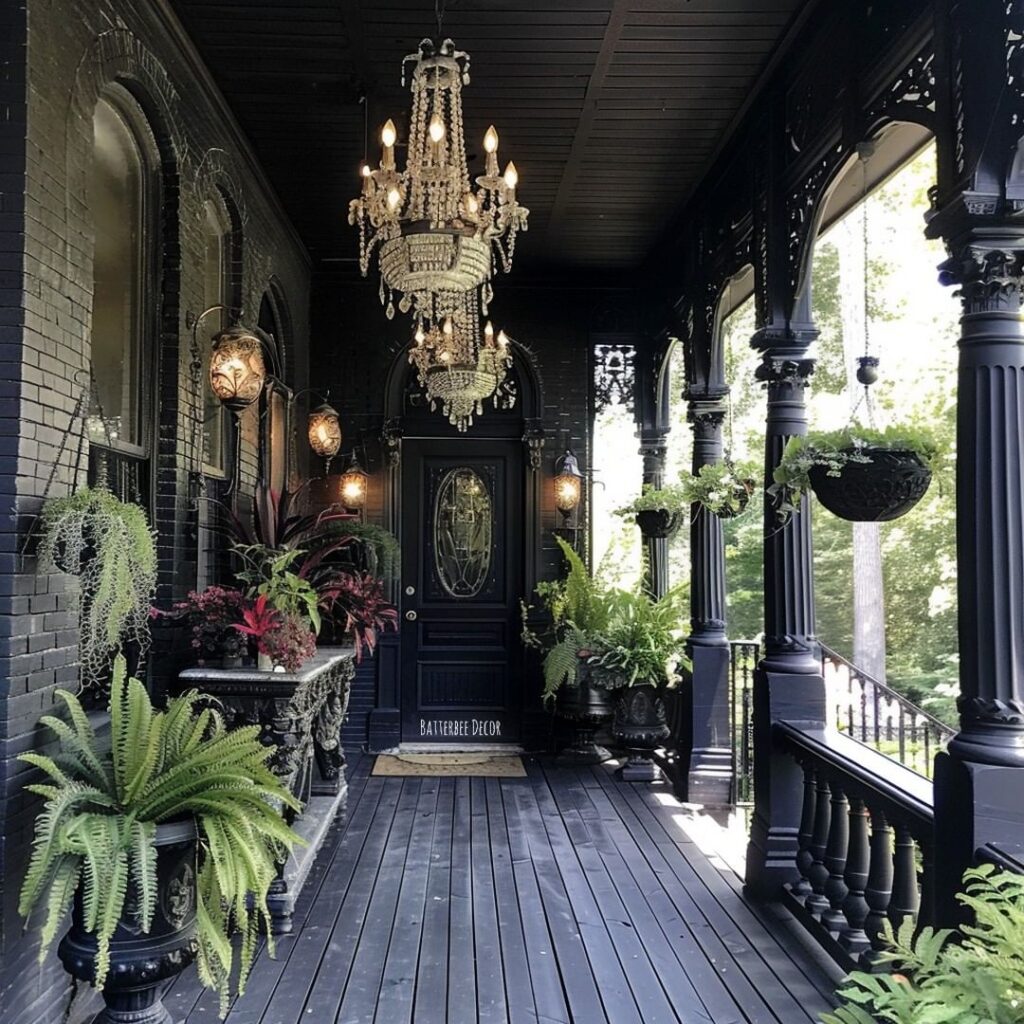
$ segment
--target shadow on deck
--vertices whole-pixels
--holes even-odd
[[[231,1009],[227,1024],[473,1024],[556,1024],[743,1024],[807,1024],[829,1005],[829,983],[778,922],[742,895],[739,877],[719,858],[704,853],[680,825],[688,813],[661,788],[619,783],[608,768],[565,769],[527,757],[528,779],[385,778],[370,776],[372,757],[350,763],[349,813],[332,829],[298,904],[295,933],[279,938],[276,961],[260,953],[246,993]],[[174,1022],[216,1022],[217,999],[201,991],[191,968],[164,999]]]

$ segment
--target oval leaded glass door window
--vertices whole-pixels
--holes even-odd
[[[475,597],[484,587],[491,567],[493,527],[493,506],[491,493],[483,479],[472,468],[460,467],[447,471],[438,488],[434,511],[434,550],[437,575],[445,591],[452,597],[462,599]]]

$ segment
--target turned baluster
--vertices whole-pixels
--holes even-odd
[[[916,861],[916,844],[907,826],[896,822],[894,845],[894,869],[892,891],[888,912],[889,917],[894,929],[898,930],[901,923],[908,916],[916,918],[920,903]]]
[[[869,909],[865,894],[869,871],[870,859],[868,813],[864,800],[852,795],[849,799],[849,838],[844,877],[848,892],[842,906],[846,924],[840,936],[840,944],[855,957],[868,948],[869,942],[864,926]]]
[[[816,782],[816,794],[814,820],[810,849],[812,860],[807,875],[812,891],[806,898],[805,907],[816,916],[820,916],[830,906],[825,894],[825,885],[830,874],[825,864],[825,854],[830,828],[831,806],[831,796],[828,781],[819,773]]]
[[[889,910],[893,884],[893,831],[882,812],[873,811],[871,818],[870,867],[864,895],[869,911],[864,923],[864,929],[873,951],[878,951],[885,947],[882,931]]]
[[[813,892],[809,879],[809,873],[814,861],[812,846],[817,794],[817,783],[815,770],[804,765],[804,793],[796,862],[801,877],[792,885],[792,894],[805,900]]]
[[[837,932],[844,928],[846,923],[843,913],[843,904],[848,894],[848,890],[844,877],[849,839],[849,822],[848,803],[845,792],[834,782],[831,787],[831,819],[824,862],[829,874],[823,892],[830,906],[822,913],[821,921],[830,931]]]

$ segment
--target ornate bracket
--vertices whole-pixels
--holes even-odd
[[[540,470],[542,463],[542,454],[545,441],[545,433],[539,419],[527,419],[522,441],[527,448],[528,460],[531,471],[535,473]]]
[[[390,418],[385,421],[381,433],[381,442],[386,462],[389,467],[396,468],[400,465],[403,431],[400,418]]]

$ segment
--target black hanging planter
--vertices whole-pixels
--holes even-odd
[[[125,913],[110,942],[110,968],[103,990],[105,1008],[92,1024],[172,1024],[172,1018],[160,1000],[166,982],[179,973],[194,959],[196,950],[196,921],[197,835],[194,820],[159,825],[156,830],[158,896],[152,924],[149,933],[144,933],[131,915]],[[95,977],[97,943],[95,937],[83,928],[82,891],[80,887],[75,898],[71,928],[60,943],[58,954],[66,970],[80,980],[92,983]]]
[[[635,519],[645,539],[665,539],[675,532],[679,521],[679,515],[668,509],[645,509],[635,513]]]
[[[607,689],[592,684],[590,669],[586,663],[581,661],[575,685],[563,685],[557,690],[555,709],[557,715],[571,723],[573,728],[573,738],[569,745],[560,752],[558,760],[573,764],[598,764],[610,759],[612,755],[607,749],[595,742],[595,732],[611,719],[613,711]]]
[[[838,517],[850,521],[889,521],[900,517],[912,509],[926,493],[932,478],[931,471],[914,451],[882,448],[862,447],[855,452],[870,458],[869,462],[845,462],[839,476],[829,476],[827,466],[815,465],[810,469],[808,475],[815,494],[824,507]],[[854,454],[855,449],[844,450],[848,454]]]
[[[730,507],[725,507],[714,513],[720,519],[729,519],[737,517],[745,511],[749,503],[751,495],[755,486],[754,482],[744,483],[736,485],[734,490],[734,494],[738,507],[734,508]]]
[[[657,781],[661,772],[653,760],[653,753],[669,735],[664,703],[655,686],[648,684],[623,688],[616,704],[611,730],[616,740],[627,752],[629,758],[619,771],[623,781]]]

